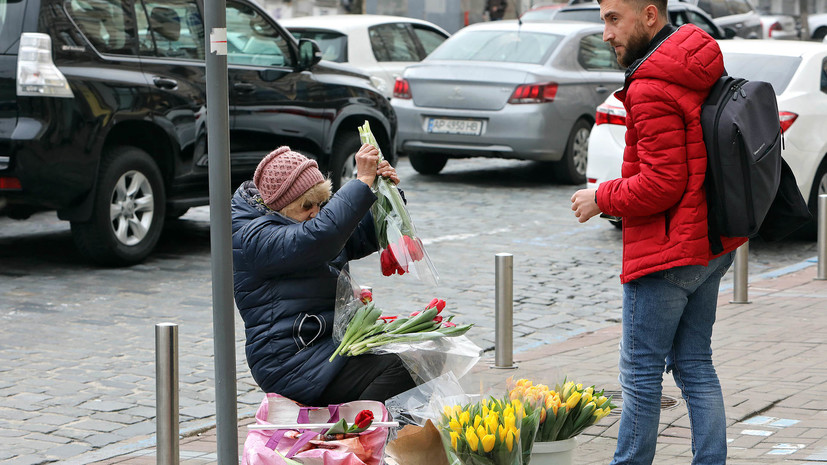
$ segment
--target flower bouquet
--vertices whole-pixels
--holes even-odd
[[[449,463],[467,465],[522,465],[521,433],[525,412],[522,404],[495,398],[488,398],[476,403],[464,406],[456,405],[443,407],[438,427]]]
[[[522,400],[532,412],[535,409],[539,411],[539,424],[535,438],[537,442],[545,442],[569,439],[575,437],[586,428],[594,424],[610,413],[611,409],[616,407],[611,401],[611,396],[606,397],[603,390],[596,392],[594,386],[588,387],[584,389],[582,384],[576,384],[571,381],[556,385],[554,390],[543,384],[534,385],[530,380],[520,379],[509,390],[509,398]]]
[[[392,181],[378,175],[372,187],[378,199],[371,208],[380,250],[380,265],[384,276],[411,274],[424,282],[434,285],[438,284],[438,274],[426,251],[423,243],[417,234],[414,226],[401,195]],[[358,128],[361,141],[379,148],[378,144],[370,129],[369,123],[365,121],[364,125]],[[379,155],[380,161],[384,159],[380,150]]]
[[[347,323],[338,346],[330,358],[330,362],[338,355],[357,356],[389,344],[423,341],[433,339],[461,336],[474,325],[457,325],[452,322],[453,315],[446,317],[439,315],[446,306],[445,300],[435,298],[421,311],[413,312],[409,317],[389,316],[381,316],[382,311],[376,306],[370,295],[363,292],[360,296],[361,306],[357,308]]]

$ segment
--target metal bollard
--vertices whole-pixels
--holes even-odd
[[[818,238],[817,237],[818,245],[818,254],[817,275],[815,279],[820,280],[827,280],[827,194],[820,194],[818,198],[817,212]]]
[[[508,253],[497,253],[495,257],[495,279],[496,283],[495,292],[495,363],[494,368],[517,368],[513,363],[513,255]]]
[[[749,240],[737,249],[734,262],[735,266],[734,271],[734,296],[730,303],[741,304],[747,304],[751,303],[748,299],[748,268]]]
[[[179,463],[179,409],[178,386],[179,379],[178,372],[178,325],[171,323],[160,323],[155,325],[156,347],[156,425],[157,445],[156,456],[158,465],[173,465]]]

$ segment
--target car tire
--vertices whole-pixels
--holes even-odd
[[[431,154],[420,154],[412,153],[408,155],[411,166],[419,173],[425,175],[436,175],[444,168],[447,163],[447,155]]]
[[[334,191],[338,190],[343,185],[349,181],[356,178],[356,168],[355,155],[361,146],[361,141],[357,133],[346,133],[339,136],[335,141],[330,167],[330,177]]]
[[[579,119],[574,125],[569,135],[563,157],[558,161],[554,163],[554,169],[556,176],[560,182],[571,184],[581,184],[586,182],[586,168],[588,157],[588,142],[590,134],[593,125],[586,119]]]
[[[808,206],[813,218],[806,230],[807,237],[813,238],[817,238],[818,212],[818,203],[819,195],[823,194],[827,194],[827,158],[821,164],[814,179],[810,195],[808,201]]]
[[[160,238],[165,216],[165,195],[161,172],[152,158],[144,151],[135,147],[119,146],[106,151],[101,162],[96,191],[94,195],[92,215],[88,222],[71,222],[72,236],[80,252],[95,263],[111,266],[126,266],[141,262],[151,253]]]
[[[827,27],[821,27],[817,28],[812,34],[813,39],[819,40],[820,41],[824,39],[827,34]]]

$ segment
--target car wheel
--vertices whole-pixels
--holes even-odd
[[[425,175],[436,175],[444,168],[447,163],[447,155],[431,154],[420,154],[412,153],[408,155],[409,161],[413,168],[419,173]]]
[[[165,214],[165,194],[161,174],[156,164],[146,152],[134,147],[121,146],[108,150],[103,156],[93,201],[92,218],[86,222],[71,222],[71,229],[73,238],[79,250],[92,261],[103,265],[124,266],[141,262],[149,255],[157,243],[163,227]]]
[[[816,31],[812,33],[812,37],[815,39],[819,40],[823,40],[827,34],[827,27],[819,27]]]
[[[361,146],[359,135],[347,133],[342,135],[336,139],[330,169],[330,177],[334,192],[349,181],[356,178],[356,168],[355,155]]]
[[[565,151],[562,159],[554,163],[555,174],[561,182],[572,184],[580,184],[585,183],[586,179],[585,175],[588,158],[588,142],[592,126],[590,122],[584,119],[580,119],[575,124],[568,138]]]

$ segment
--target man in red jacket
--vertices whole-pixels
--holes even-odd
[[[615,48],[619,64],[627,68],[624,88],[615,94],[627,111],[624,158],[621,178],[601,183],[597,189],[578,190],[572,197],[572,209],[581,223],[602,212],[623,218],[623,258],[621,280],[623,287],[623,330],[619,367],[624,399],[618,441],[613,464],[652,464],[655,455],[664,369],[672,374],[688,406],[692,436],[693,464],[724,464],[726,460],[726,423],[721,388],[712,361],[711,339],[720,280],[732,262],[734,249],[746,240],[738,238],[721,238],[726,252],[716,256],[710,252],[704,184],[706,155],[700,122],[701,105],[723,70],[723,59],[717,43],[705,32],[691,24],[677,28],[669,24],[665,0],[600,0],[601,17],[605,25],[603,39]]]

